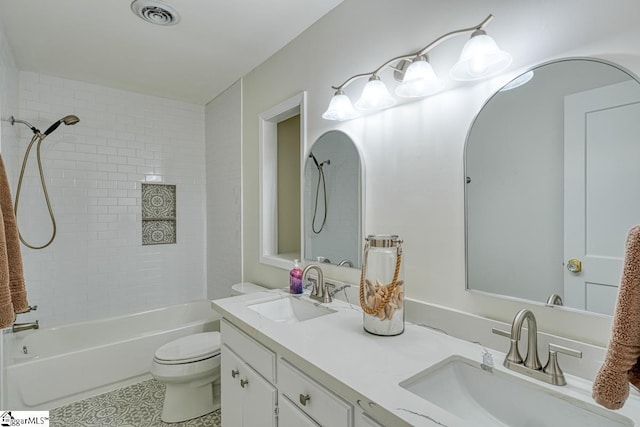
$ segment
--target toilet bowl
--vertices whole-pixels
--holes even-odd
[[[220,407],[220,332],[205,332],[186,336],[170,342],[158,348],[155,353],[151,368],[151,373],[154,378],[166,385],[165,397],[161,416],[161,420],[168,423],[174,423],[196,418],[216,410]],[[249,282],[245,282],[232,285],[232,295],[238,295],[267,291],[268,289]]]
[[[183,421],[202,416],[220,408],[220,332],[204,332],[183,337],[166,344],[156,350],[151,369],[151,373],[154,378],[166,385],[165,397],[161,417],[162,421],[170,423]]]

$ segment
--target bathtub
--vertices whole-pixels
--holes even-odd
[[[8,356],[6,362],[6,407],[15,410],[46,410],[150,378],[149,370],[155,350],[160,346],[179,337],[195,333],[219,330],[219,316],[211,307],[209,301],[201,300],[133,314],[5,335]]]

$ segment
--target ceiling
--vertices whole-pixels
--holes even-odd
[[[0,0],[0,18],[4,32],[12,49],[19,70],[30,71],[198,104],[205,104],[284,46],[321,17],[339,4],[341,0],[164,0],[167,4],[177,10],[182,21],[172,26],[158,26],[144,21],[132,13],[129,0]]]

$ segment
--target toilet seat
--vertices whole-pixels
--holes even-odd
[[[219,332],[204,332],[183,337],[166,344],[157,349],[154,356],[154,362],[165,365],[174,365],[191,363],[205,360],[216,356],[220,354],[220,336]]]

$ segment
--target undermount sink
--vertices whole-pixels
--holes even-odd
[[[576,426],[585,427],[634,426],[632,420],[599,407],[538,385],[501,371],[481,368],[480,363],[457,356],[453,356],[426,370],[400,383],[400,386],[468,422],[474,426],[534,426],[538,427],[551,426]]]
[[[275,322],[289,324],[296,323],[326,315],[336,312],[335,310],[304,300],[299,297],[289,296],[280,297],[266,301],[251,303],[248,308]]]

